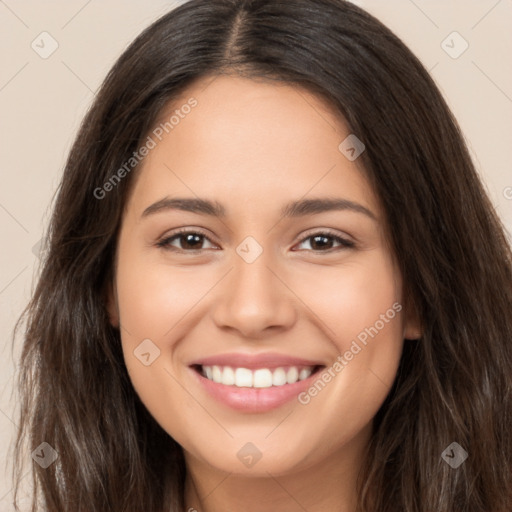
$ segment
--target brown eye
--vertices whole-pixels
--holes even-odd
[[[165,249],[186,252],[200,251],[203,250],[203,244],[205,240],[211,242],[205,235],[199,232],[183,230],[176,233],[161,240],[156,245]],[[177,242],[178,246],[177,248],[174,242]]]
[[[333,249],[333,244],[338,243],[340,248],[351,248],[355,246],[353,242],[340,237],[339,236],[327,231],[328,232],[319,232],[308,236],[301,241],[299,245],[305,242],[309,241],[310,248],[315,252],[327,252],[331,249]]]

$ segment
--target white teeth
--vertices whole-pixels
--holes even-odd
[[[244,368],[237,368],[235,372],[235,385],[238,387],[253,387],[253,374],[251,370]]]
[[[235,384],[235,373],[231,367],[224,367],[224,369],[222,373],[222,380],[221,382],[225,385],[231,385]]]
[[[259,369],[254,371],[253,378],[253,387],[261,388],[270,387],[272,386],[272,372],[268,369]]]
[[[212,369],[213,381],[217,383],[221,383],[222,381],[222,371],[220,367],[218,366],[213,366]]]
[[[312,373],[313,367],[300,367],[293,366],[286,368],[280,367],[273,370],[265,368],[257,369],[253,371],[246,368],[234,368],[227,366],[214,366],[203,366],[203,375],[210,380],[224,385],[240,387],[245,387],[264,388],[282,386],[288,384],[293,384],[301,380],[307,379]]]
[[[273,372],[272,379],[272,384],[275,386],[279,386],[283,385],[287,383],[286,378],[286,373],[284,369],[282,368],[278,368]]]
[[[300,370],[299,375],[299,380],[303,380],[307,378],[311,375],[312,371],[309,369],[304,368]]]
[[[298,369],[295,367],[290,367],[287,372],[286,376],[288,384],[292,384],[298,381],[299,373]]]

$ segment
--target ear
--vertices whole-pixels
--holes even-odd
[[[114,328],[119,328],[119,313],[117,296],[117,292],[115,286],[113,282],[109,280],[105,290],[106,298],[106,307],[110,323]]]
[[[408,301],[404,313],[405,317],[403,337],[405,339],[412,340],[416,340],[420,338],[423,334],[424,329],[423,328],[418,310],[416,306],[413,301]]]

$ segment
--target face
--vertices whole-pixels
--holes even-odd
[[[221,75],[198,80],[161,116],[164,123],[175,113],[173,124],[150,133],[153,142],[138,173],[126,206],[118,241],[115,280],[109,302],[110,321],[120,327],[125,362],[134,388],[157,423],[184,448],[187,459],[225,471],[255,476],[287,474],[364,447],[370,433],[371,421],[387,395],[396,373],[404,339],[421,335],[402,304],[402,280],[386,238],[382,210],[356,159],[352,161],[338,146],[351,132],[321,99],[297,87]]]

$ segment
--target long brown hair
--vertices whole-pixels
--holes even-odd
[[[503,227],[480,182],[458,126],[432,79],[418,60],[392,32],[365,11],[343,0],[191,0],[157,20],[130,45],[108,74],[80,128],[66,164],[46,238],[47,251],[35,292],[16,328],[26,321],[18,384],[21,406],[14,478],[19,486],[25,454],[46,441],[59,456],[47,469],[33,462],[33,512],[39,495],[51,512],[136,512],[182,510],[185,470],[182,449],[152,418],[133,390],[123,359],[119,331],[110,325],[105,306],[105,286],[112,278],[116,239],[126,198],[136,167],[99,200],[95,191],[104,186],[140,146],[164,107],[197,78],[222,72],[275,79],[309,89],[325,99],[367,146],[361,157],[366,175],[383,204],[392,248],[398,259],[409,306],[417,310],[424,330],[420,340],[406,340],[394,386],[374,419],[374,431],[360,481],[360,512],[506,512],[512,499],[512,258]],[[467,459],[455,469],[446,461],[445,448],[467,451]]]

